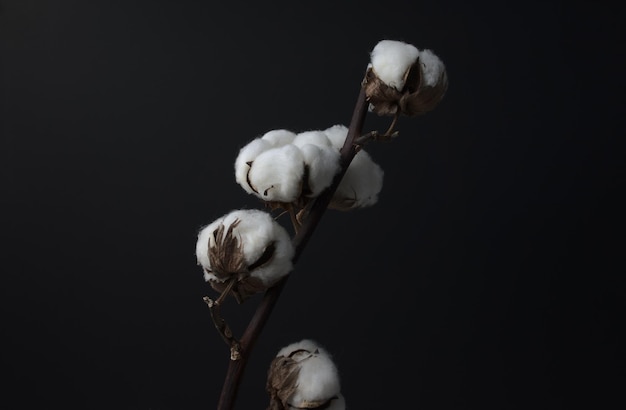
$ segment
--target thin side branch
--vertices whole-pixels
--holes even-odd
[[[364,87],[361,86],[345,142],[340,151],[340,171],[335,177],[332,184],[315,199],[303,220],[292,241],[295,248],[293,263],[295,264],[322,217],[349,165],[358,151],[358,146],[354,143],[360,138],[367,111],[368,105]],[[240,383],[248,358],[280,295],[290,275],[287,275],[274,286],[267,290],[243,334],[239,346],[239,359],[230,361],[220,397],[217,410],[233,410]]]
[[[211,318],[218,332],[227,345],[229,346],[231,354],[231,360],[238,360],[240,357],[240,350],[241,350],[239,341],[234,337],[232,331],[220,314],[220,308],[223,301],[230,292],[237,281],[237,278],[231,278],[227,286],[217,299],[215,301],[205,296],[203,299],[209,308],[210,312]]]

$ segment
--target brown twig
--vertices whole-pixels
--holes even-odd
[[[361,135],[368,106],[364,87],[361,86],[344,144],[340,151],[340,171],[335,177],[332,184],[315,199],[292,241],[295,248],[293,263],[295,264],[322,217],[349,165],[356,154],[358,148],[355,142]],[[290,275],[287,275],[274,286],[266,291],[247,327],[239,343],[239,360],[230,360],[219,401],[217,410],[233,410],[240,383],[248,358],[282,291]]]
[[[203,299],[209,308],[210,312],[211,318],[218,332],[227,345],[229,346],[231,354],[231,360],[238,360],[240,357],[240,342],[234,338],[232,331],[221,316],[219,311],[222,302],[230,292],[237,281],[237,278],[231,278],[227,286],[217,299],[215,301],[205,296]]]

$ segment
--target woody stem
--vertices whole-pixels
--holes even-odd
[[[332,184],[327,188],[315,199],[292,241],[295,248],[293,263],[295,264],[322,217],[349,165],[356,154],[358,148],[355,142],[361,135],[368,107],[364,88],[361,84],[360,90],[344,144],[340,151],[340,171],[335,177]],[[267,290],[263,298],[259,304],[240,341],[239,360],[230,360],[220,397],[217,410],[233,410],[238,390],[247,362],[255,343],[270,315],[288,279],[292,275],[287,275],[274,286]]]

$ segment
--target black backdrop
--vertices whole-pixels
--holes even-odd
[[[213,295],[195,262],[196,230],[232,209],[263,206],[234,183],[233,161],[240,147],[269,129],[316,130],[349,122],[371,48],[382,38],[399,39],[433,51],[445,62],[451,84],[444,100],[431,114],[399,121],[400,137],[393,142],[365,148],[386,173],[377,205],[351,213],[327,212],[300,259],[253,352],[240,389],[237,409],[264,409],[268,401],[264,386],[268,364],[279,348],[304,338],[314,338],[335,356],[349,409],[485,409],[570,408],[574,404],[600,409],[624,387],[623,328],[624,288],[617,279],[624,273],[622,207],[624,147],[623,5],[577,2],[361,2],[352,4],[180,1],[0,1],[0,5],[2,272],[2,399],[14,404],[4,408],[215,409],[228,363],[228,351],[212,325],[203,296]],[[259,300],[253,299],[243,305],[227,304],[223,313],[237,334],[241,332]],[[365,129],[384,129],[389,121],[368,116]]]

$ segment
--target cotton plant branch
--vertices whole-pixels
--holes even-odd
[[[340,171],[335,177],[332,184],[313,201],[309,210],[292,241],[294,245],[295,251],[293,262],[297,261],[322,218],[338,185],[359,148],[355,142],[361,135],[368,108],[364,86],[361,87],[353,113],[345,142],[340,151]],[[239,360],[230,360],[217,409],[222,410],[229,410],[233,409],[242,377],[250,354],[287,282],[289,274],[281,279],[278,283],[266,291],[242,336],[239,342]]]
[[[216,301],[204,297],[217,331],[230,349],[231,355],[217,410],[232,410],[250,354],[285,286],[292,270],[327,209],[345,211],[374,205],[382,187],[383,171],[363,148],[368,142],[390,142],[399,135],[395,128],[400,116],[416,116],[432,110],[446,93],[448,83],[446,71],[440,59],[430,50],[418,50],[415,46],[399,41],[381,40],[370,53],[371,59],[363,78],[349,127],[337,125],[324,129],[296,133],[284,129],[272,130],[253,140],[241,149],[235,163],[235,179],[245,191],[258,197],[272,210],[283,209],[276,218],[261,210],[234,210],[200,230],[196,247],[198,263],[203,268],[205,280],[221,294]],[[293,346],[293,351],[282,349],[271,365],[266,386],[271,397],[268,410],[283,410],[287,408],[326,408],[334,410],[345,410],[345,402],[332,360],[306,340]],[[252,295],[263,292],[263,296],[240,339],[236,339],[220,313],[221,304],[229,294],[241,304]],[[385,133],[374,131],[362,134],[367,112],[393,117]],[[289,214],[294,231],[293,238],[276,220],[285,213]],[[330,365],[325,373],[316,365],[308,364],[324,362]]]

